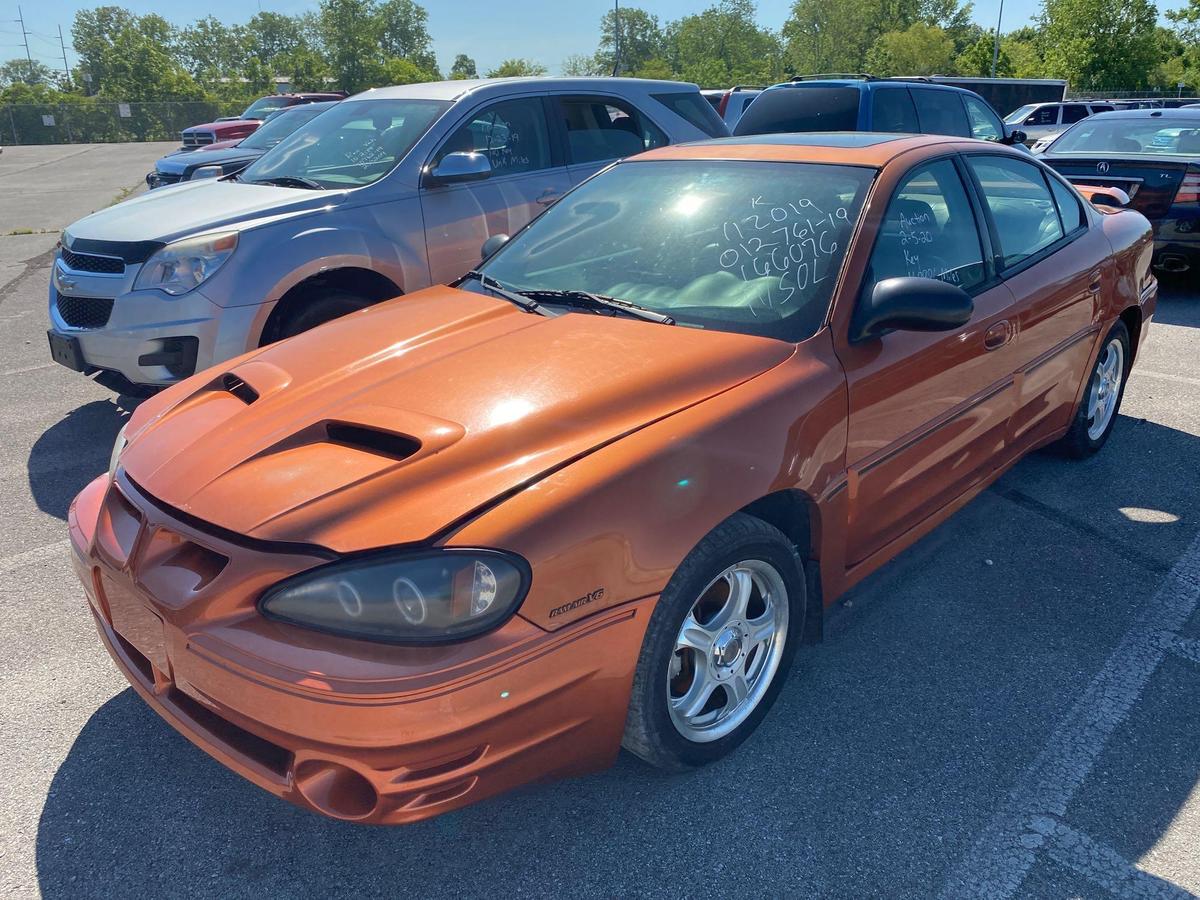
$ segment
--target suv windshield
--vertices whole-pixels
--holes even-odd
[[[284,108],[288,105],[285,99],[274,97],[263,97],[251,104],[243,113],[241,118],[252,119],[264,119],[269,115],[274,112]]]
[[[1166,155],[1200,155],[1200,119],[1183,125],[1177,120],[1149,119],[1148,120],[1120,119],[1085,120],[1062,135],[1053,143],[1054,154],[1075,152],[1161,154]]]
[[[1028,104],[1018,108],[1004,118],[1005,124],[1013,125],[1022,122],[1026,116],[1033,112],[1037,108],[1037,104]]]
[[[555,204],[479,268],[511,291],[585,291],[626,301],[670,315],[679,325],[746,333],[799,342],[820,329],[874,169],[850,166],[773,162],[666,160],[623,163],[589,180]]]
[[[254,132],[240,143],[240,147],[258,150],[268,150],[275,146],[295,130],[329,108],[324,104],[307,104],[275,113]]]
[[[852,131],[857,129],[860,98],[860,91],[853,87],[832,87],[804,85],[763,90],[747,108],[732,131],[733,135],[743,135],[796,132]]]
[[[243,171],[238,178],[244,182],[283,183],[290,187],[303,185],[319,188],[353,188],[371,184],[390,172],[450,103],[446,101],[403,99],[374,99],[340,103],[296,130]]]

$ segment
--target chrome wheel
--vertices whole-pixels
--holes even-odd
[[[1113,337],[1108,341],[1097,362],[1095,375],[1090,386],[1087,404],[1087,435],[1092,440],[1098,440],[1106,431],[1116,410],[1124,372],[1124,345],[1120,339]]]
[[[707,585],[689,611],[677,635],[667,677],[668,705],[671,721],[682,736],[694,742],[711,742],[728,735],[746,720],[766,694],[780,664],[788,629],[789,600],[782,576],[772,565],[760,560],[745,560],[727,568]]]

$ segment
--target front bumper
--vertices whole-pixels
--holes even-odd
[[[139,265],[130,265],[121,277],[68,271],[58,259],[49,288],[49,319],[53,333],[77,340],[86,371],[104,370],[114,372],[137,385],[167,385],[252,348],[252,338],[261,309],[257,306],[220,307],[198,289],[180,297],[170,298],[156,291],[132,291]],[[89,319],[82,328],[79,319],[67,320],[60,297],[78,305],[90,302],[105,305],[110,311]],[[195,340],[195,362],[183,370],[167,363],[173,345],[186,337]],[[64,277],[72,282],[71,294],[60,294],[58,280]]]
[[[634,668],[654,598],[626,604],[550,634],[517,615],[497,631],[466,642],[438,647],[398,647],[334,637],[265,620],[253,606],[265,586],[325,560],[308,552],[251,549],[198,530],[158,507],[121,475],[114,485],[99,477],[77,497],[69,516],[73,560],[105,646],[134,688],[164,719],[205,752],[266,790],[297,805],[343,820],[394,825],[427,818],[527,783],[594,771],[611,763],[620,747]]]

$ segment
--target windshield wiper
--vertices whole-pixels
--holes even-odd
[[[263,184],[280,186],[285,187],[300,187],[317,190],[327,190],[324,186],[314,180],[300,176],[285,175],[269,178],[256,180],[247,182],[251,184]]]
[[[659,324],[675,325],[675,319],[668,315],[652,310],[629,301],[581,290],[530,289],[521,291],[521,295],[583,308],[609,310]]]
[[[478,281],[482,287],[494,294],[509,301],[528,312],[537,312],[544,315],[548,314],[540,308],[537,301],[507,288],[494,278],[478,270],[471,270],[464,275],[461,280],[473,279]]]

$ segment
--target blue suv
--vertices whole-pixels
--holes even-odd
[[[869,75],[803,76],[763,90],[746,109],[733,130],[734,136],[794,132],[864,131],[955,135],[1018,145],[1024,141],[1023,133],[1008,128],[988,103],[971,91],[922,79],[877,78]]]

